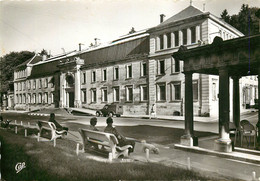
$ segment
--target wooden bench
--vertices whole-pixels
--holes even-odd
[[[37,123],[39,131],[38,136],[38,142],[40,138],[41,137],[43,136],[43,132],[46,131],[50,133],[51,135],[50,140],[52,141],[53,139],[54,143],[54,146],[56,146],[56,139],[62,137],[64,135],[66,135],[67,131],[65,130],[57,131],[56,128],[55,124],[51,122],[43,121],[38,121],[38,123]]]
[[[106,152],[108,152],[112,154],[112,159],[118,158],[118,157],[122,155],[124,156],[128,156],[128,149],[133,147],[131,145],[127,145],[122,147],[118,146],[117,147],[118,141],[115,135],[113,134],[97,131],[90,130],[86,129],[79,129],[83,142],[83,150],[88,151],[88,150],[92,150],[103,153]],[[96,146],[94,145],[101,145],[101,148]]]

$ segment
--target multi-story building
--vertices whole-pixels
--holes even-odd
[[[15,97],[16,109],[20,108],[25,109],[32,109],[48,107],[76,107],[99,108],[106,104],[114,103],[122,106],[125,114],[149,114],[152,107],[156,110],[157,114],[175,115],[183,114],[183,107],[185,103],[184,96],[184,83],[183,66],[182,62],[173,59],[172,54],[177,51],[181,45],[191,48],[211,43],[216,36],[220,36],[223,40],[227,40],[243,36],[239,31],[208,12],[203,12],[193,6],[189,6],[184,10],[164,21],[162,17],[159,25],[143,31],[131,33],[109,43],[85,50],[72,52],[43,60],[36,56],[16,68],[15,75]],[[214,76],[205,74],[195,74],[193,77],[193,88],[194,110],[194,115],[217,115],[218,99],[218,76]],[[254,76],[253,80],[246,78],[241,79],[241,97],[241,105],[249,104],[257,95],[252,93],[257,83]]]

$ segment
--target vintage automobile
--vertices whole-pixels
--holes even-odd
[[[106,117],[107,116],[113,117],[114,115],[118,117],[120,117],[123,112],[123,107],[122,105],[114,104],[107,104],[101,109],[96,111],[96,115],[97,117],[102,116]]]

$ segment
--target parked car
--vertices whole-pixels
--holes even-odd
[[[118,117],[120,117],[123,112],[123,108],[122,105],[114,104],[107,104],[101,109],[96,111],[96,115],[97,117],[102,116],[106,117],[107,116],[113,117],[114,115]]]

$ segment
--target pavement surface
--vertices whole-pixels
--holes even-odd
[[[235,158],[241,156],[246,157],[254,157],[254,160],[260,161],[260,152],[256,152],[256,154],[246,154],[240,151],[234,151],[230,157],[196,151],[197,147],[192,150],[187,150],[190,148],[179,149],[174,145],[165,145],[153,144],[160,149],[160,154],[149,153],[149,159],[142,149],[142,145],[140,142],[136,142],[135,152],[128,157],[132,160],[137,160],[143,162],[155,162],[170,166],[175,166],[190,169],[199,172],[203,175],[214,176],[221,179],[222,177],[243,180],[252,180],[252,172],[256,172],[256,178],[260,177],[260,166],[259,162],[254,163],[245,159],[243,160]],[[173,119],[173,117],[165,117],[161,119],[158,117],[150,119],[146,117],[140,117],[136,116],[121,118],[114,118],[114,126],[124,126],[147,125],[162,127],[179,128],[184,129],[184,122],[180,119]],[[211,118],[199,118],[194,124],[194,130],[203,131],[218,133],[218,121]],[[89,125],[89,121],[90,117],[84,116],[73,116],[61,111],[61,116],[63,117],[60,122],[65,125],[68,123],[78,125]],[[204,149],[213,150],[212,146],[216,138],[212,136],[199,141],[200,147]],[[258,117],[258,113],[250,111],[241,115],[241,119],[248,119],[251,123],[256,124]],[[80,135],[77,131],[70,131],[66,138],[74,141],[77,143],[82,143]],[[99,117],[97,126],[102,127],[106,126],[106,118],[102,117]],[[97,160],[106,160],[106,158],[101,159],[97,156],[87,157]],[[56,110],[57,115],[60,110]],[[46,112],[43,114],[50,114]],[[84,152],[79,154],[85,154]]]

